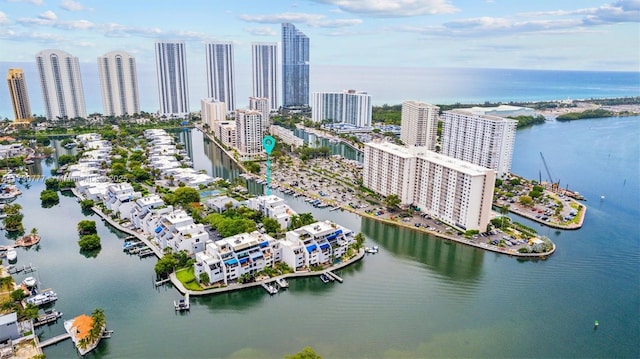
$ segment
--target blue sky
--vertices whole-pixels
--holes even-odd
[[[0,0],[0,62],[33,62],[35,53],[46,48],[62,49],[80,58],[80,62],[94,62],[97,56],[116,49],[125,50],[136,56],[139,65],[154,63],[153,42],[160,39],[183,40],[187,42],[188,60],[195,64],[204,63],[203,42],[210,40],[234,41],[237,63],[250,63],[250,43],[256,41],[279,41],[281,21],[292,22],[311,39],[311,64],[363,66],[507,68],[575,70],[613,70],[640,71],[640,0],[605,1],[583,0],[474,0],[325,0],[303,1],[254,0],[216,1],[125,0]]]

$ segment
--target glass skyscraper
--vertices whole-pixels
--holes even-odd
[[[282,23],[282,79],[283,107],[309,106],[309,38],[292,24],[288,23]]]

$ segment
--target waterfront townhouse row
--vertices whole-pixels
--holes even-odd
[[[167,178],[171,178],[174,183],[183,183],[187,186],[197,188],[201,185],[206,186],[214,182],[219,179],[197,171],[192,168],[186,166],[191,164],[187,151],[184,149],[178,149],[174,142],[173,137],[161,129],[150,129],[144,131],[144,136],[147,140],[150,146],[148,149],[148,159],[149,167],[160,171],[161,176]],[[182,161],[178,160],[180,157]]]
[[[405,147],[386,142],[377,141],[365,143],[363,174],[363,185],[383,196],[397,195],[403,205],[416,207],[420,211],[462,230],[474,230],[485,231],[490,219],[492,200],[496,174],[495,170],[483,167],[464,161],[430,151],[425,147]]]
[[[309,270],[312,266],[329,265],[335,263],[349,250],[349,246],[355,242],[354,235],[352,231],[330,221],[324,221],[311,224],[292,231],[287,232],[283,240],[277,240],[266,234],[256,231],[249,233],[244,233],[215,241],[208,241],[203,252],[197,253],[194,268],[195,275],[199,280],[201,273],[207,273],[210,283],[227,285],[235,282],[245,274],[255,274],[280,262],[285,263],[296,272]]]

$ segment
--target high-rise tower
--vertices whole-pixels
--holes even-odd
[[[438,118],[439,107],[433,105],[415,101],[406,101],[402,103],[401,122],[401,134],[400,138],[403,143],[408,146],[424,146],[433,151],[436,149]]]
[[[184,42],[156,42],[155,46],[160,111],[161,115],[176,116],[180,117],[189,114],[189,106],[188,85],[185,46]]]
[[[270,110],[278,109],[277,82],[277,43],[252,43],[252,96],[260,98],[268,98]]]
[[[86,112],[84,95],[78,58],[60,50],[53,50],[44,50],[36,54],[36,63],[39,73],[44,106],[47,119],[50,120],[66,118],[86,117]]]
[[[282,79],[283,107],[309,106],[309,38],[292,24],[288,23],[282,23]]]
[[[131,115],[140,112],[137,72],[135,58],[123,51],[112,51],[97,58],[101,89],[104,115],[109,116],[118,116]]]
[[[205,44],[206,56],[207,84],[208,96],[226,104],[226,110],[228,114],[236,109],[235,94],[235,76],[233,50],[233,44],[230,42],[211,42]]]
[[[13,107],[14,113],[15,121],[22,122],[31,121],[32,117],[29,100],[24,74],[22,69],[14,68],[8,69],[7,77],[9,92]]]

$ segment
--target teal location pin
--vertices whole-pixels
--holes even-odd
[[[265,151],[269,156],[275,146],[276,141],[274,137],[270,136],[265,136],[262,141],[263,147]]]

